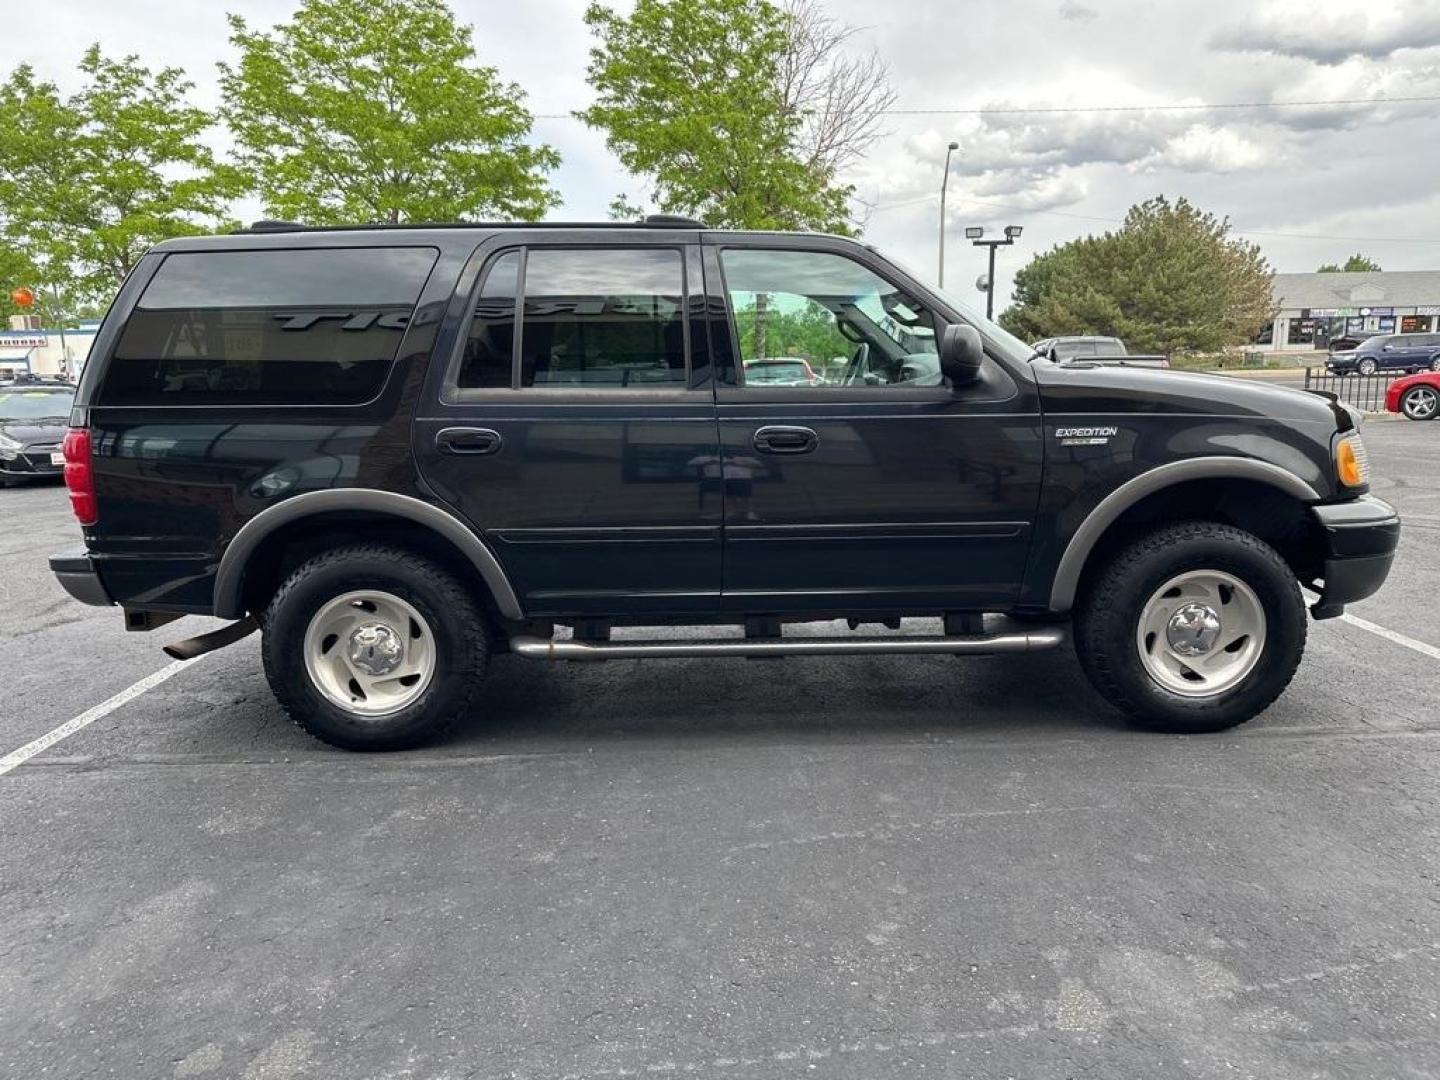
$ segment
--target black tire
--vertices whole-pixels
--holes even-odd
[[[1373,358],[1366,358],[1359,361],[1357,368],[1359,374],[1364,375],[1372,375],[1376,373],[1378,369],[1378,364]]]
[[[1416,386],[1406,392],[1400,401],[1401,411],[1409,420],[1421,422],[1435,420],[1440,413],[1440,409],[1436,409],[1432,403],[1429,413],[1419,411],[1420,399],[1428,397],[1433,402],[1436,395],[1440,395],[1440,388],[1424,386]]]
[[[361,545],[330,550],[303,563],[279,588],[262,616],[262,654],[266,676],[277,699],[293,721],[321,741],[347,750],[380,751],[412,748],[438,739],[471,710],[489,663],[489,637],[482,609],[470,590],[446,570],[426,558],[401,549],[378,545]],[[309,674],[305,660],[305,636],[311,620],[324,604],[349,591],[377,589],[409,602],[432,629],[435,670],[423,694],[400,710],[380,717],[365,716],[340,707],[324,696]]]
[[[1257,537],[1237,528],[1213,522],[1190,522],[1159,528],[1115,553],[1088,579],[1077,606],[1074,627],[1076,650],[1087,676],[1102,696],[1145,728],[1180,733],[1221,731],[1249,720],[1270,705],[1290,683],[1303,654],[1307,629],[1306,613],[1296,577],[1279,554]],[[1146,671],[1135,639],[1142,610],[1157,590],[1178,573],[1203,569],[1223,571],[1241,580],[1254,592],[1265,615],[1266,635],[1259,657],[1251,671],[1229,689],[1209,697],[1189,697],[1167,690]]]

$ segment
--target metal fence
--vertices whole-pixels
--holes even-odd
[[[1338,375],[1318,367],[1306,367],[1303,386],[1308,390],[1321,390],[1336,393],[1343,401],[1365,412],[1383,412],[1385,408],[1385,399],[1388,388],[1396,379],[1405,377],[1405,373],[1378,373],[1371,375]]]

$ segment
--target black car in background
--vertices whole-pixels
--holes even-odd
[[[37,477],[59,478],[64,471],[61,449],[76,391],[71,385],[34,381],[0,385],[0,486]]]
[[[1380,371],[1401,371],[1412,373],[1423,371],[1440,371],[1440,334],[1429,333],[1377,335],[1366,339],[1353,349],[1333,351],[1327,358],[1325,364],[1329,371],[1336,374],[1374,374]]]

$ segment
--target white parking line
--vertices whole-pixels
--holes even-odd
[[[1440,648],[1407,636],[1346,612],[1338,616],[1342,621],[1433,659],[1440,660]]]
[[[106,700],[69,720],[31,742],[0,758],[0,775],[7,773],[52,746],[123,706],[130,701],[174,676],[204,656],[190,660],[173,662]]]

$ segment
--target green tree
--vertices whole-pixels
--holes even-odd
[[[784,8],[763,0],[639,0],[628,16],[593,2],[584,19],[596,38],[587,72],[597,101],[577,116],[606,135],[608,146],[631,172],[644,179],[661,211],[700,217],[716,227],[855,230],[848,202],[853,189],[838,178],[876,136],[880,119],[893,100],[886,69],[874,55],[854,57],[844,50],[853,30],[827,19],[813,0],[794,0]]]
[[[1206,352],[1245,342],[1274,315],[1272,272],[1257,246],[1231,236],[1229,221],[1201,211],[1182,198],[1174,202],[1159,196],[1131,208],[1119,230],[1071,241],[1038,256],[1015,276],[1015,304],[1001,315],[1000,323],[1026,341],[1055,335],[1094,334],[1121,336],[1134,351]]]
[[[1316,271],[1320,273],[1353,272],[1379,272],[1383,268],[1373,260],[1358,252],[1349,257],[1343,265],[1332,263],[1322,264]]]
[[[215,121],[209,113],[187,103],[192,85],[178,67],[153,72],[133,56],[112,61],[92,45],[79,64],[85,82],[74,96],[62,97],[54,84],[38,80],[29,65],[17,67],[0,90],[0,240],[23,256],[39,283],[85,298],[106,298],[152,244],[168,237],[206,232],[225,224],[227,202],[242,191],[238,173],[218,164],[202,137]]]
[[[793,356],[804,358],[815,364],[825,364],[837,357],[848,357],[857,347],[839,332],[834,315],[821,305],[807,299],[800,306],[777,307],[773,298],[765,306],[762,319],[754,297],[742,294],[736,298],[736,325],[742,356],[747,359]],[[757,331],[763,322],[763,334]]]
[[[494,68],[478,65],[470,27],[458,23],[443,0],[305,0],[290,22],[275,26],[271,33],[251,32],[239,15],[228,16],[238,60],[220,66],[224,116],[236,138],[238,159],[251,177],[269,214],[316,224],[454,220],[486,215],[533,220],[560,201],[545,178],[560,162],[555,149],[527,142],[532,123],[519,87],[501,80]]]

